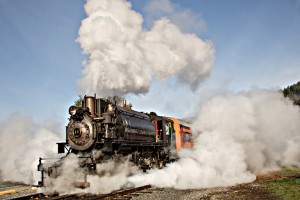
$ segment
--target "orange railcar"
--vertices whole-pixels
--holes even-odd
[[[175,134],[176,146],[176,150],[178,153],[181,149],[182,148],[192,148],[193,146],[192,133],[190,128],[186,123],[175,118],[169,117],[167,117],[173,121],[174,128]]]

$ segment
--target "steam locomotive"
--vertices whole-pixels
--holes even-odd
[[[134,163],[142,169],[145,170],[155,167],[161,168],[167,163],[177,158],[177,152],[182,148],[189,148],[193,147],[191,130],[187,124],[177,119],[168,117],[158,116],[155,112],[147,113],[140,112],[130,109],[126,104],[126,100],[123,100],[123,105],[118,105],[115,99],[96,98],[96,96],[85,96],[82,102],[82,106],[71,106],[69,109],[70,116],[68,125],[66,127],[66,141],[58,143],[58,153],[73,153],[78,155],[78,157],[83,159],[82,166],[91,172],[95,171],[98,163],[104,162],[109,159],[113,159],[127,157]],[[55,176],[57,169],[61,165],[61,161],[57,162],[53,165],[47,168],[43,164],[43,160],[41,157],[39,161],[38,169],[42,174],[42,181],[38,184],[43,185],[45,173],[49,176]]]

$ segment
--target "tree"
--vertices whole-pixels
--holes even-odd
[[[133,106],[132,103],[128,103],[127,105],[126,103],[126,108],[131,109],[132,109]]]
[[[299,105],[300,107],[300,81],[295,84],[289,86],[283,89],[283,93],[284,97],[288,97],[289,98],[293,101],[295,105]]]
[[[83,98],[82,95],[80,95],[77,97],[79,98],[74,101],[74,105],[78,107],[82,107]]]

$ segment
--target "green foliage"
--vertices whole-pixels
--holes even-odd
[[[296,100],[295,99],[294,104],[300,106],[300,99]]]
[[[298,82],[297,83],[290,86],[287,86],[289,87],[283,89],[283,93],[284,97],[287,97],[294,101],[295,106],[296,105],[299,105],[300,107],[300,81]]]
[[[282,170],[282,171],[287,172],[299,172],[300,174],[300,168],[296,167],[284,167]]]
[[[279,180],[272,182],[269,183],[269,187],[272,193],[281,199],[297,200],[300,199],[300,180],[298,179],[279,179]]]
[[[79,94],[78,99],[75,100],[74,103],[75,106],[80,107],[82,106],[83,97],[80,95]]]
[[[126,103],[126,108],[131,109],[132,109],[133,106],[132,103],[128,103],[127,105]]]

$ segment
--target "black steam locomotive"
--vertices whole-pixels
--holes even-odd
[[[131,109],[127,108],[125,99],[122,105],[117,104],[114,99],[110,99],[96,98],[96,96],[85,96],[81,106],[71,106],[69,109],[70,116],[68,125],[66,127],[66,141],[62,143],[58,143],[58,153],[72,153],[77,154],[79,158],[83,158],[82,166],[92,172],[96,170],[96,164],[114,158],[127,157],[138,166],[144,170],[151,168],[155,166],[160,168],[175,158],[172,153],[172,149],[176,151],[176,141],[173,120],[169,118],[158,116],[154,113],[147,114],[142,112],[138,112]],[[44,172],[51,176],[55,176],[57,169],[61,164],[60,161],[47,168],[43,164],[41,157],[38,168],[42,173],[42,180],[39,184],[43,185]]]

